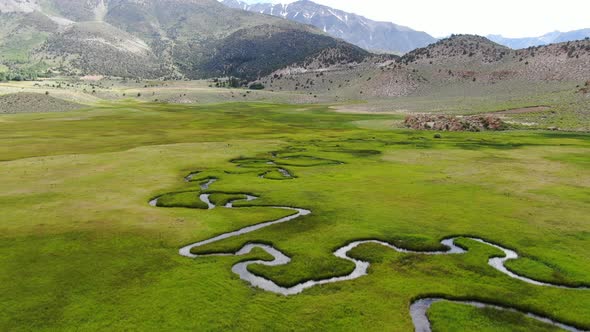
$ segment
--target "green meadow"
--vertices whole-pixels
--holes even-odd
[[[249,103],[188,106],[129,102],[105,103],[75,112],[2,115],[0,121],[0,331],[61,331],[330,330],[413,331],[409,307],[416,298],[435,297],[492,303],[543,316],[586,330],[590,329],[590,290],[535,286],[504,275],[487,264],[488,258],[501,255],[500,251],[465,237],[481,238],[518,252],[522,257],[507,264],[508,269],[529,278],[572,287],[590,286],[590,134],[523,130],[481,133],[444,133],[436,140],[433,133],[393,129],[390,124],[400,116],[334,113],[326,104],[313,106]],[[233,265],[246,259],[270,259],[259,250],[245,256],[185,258],[177,254],[180,247],[237,229],[286,216],[288,212],[268,206],[290,206],[312,210],[312,215],[195,249],[194,253],[234,252],[250,242],[271,244],[292,258],[290,264],[275,267],[254,265],[249,270],[284,286],[351,273],[354,263],[334,257],[332,251],[355,240],[376,239],[414,250],[443,250],[440,240],[457,235],[459,244],[469,250],[465,255],[430,256],[396,252],[378,245],[363,245],[353,250],[351,256],[371,262],[368,275],[355,280],[318,286],[288,298],[253,288],[230,271]],[[434,331],[554,331],[559,329],[516,314],[440,301],[428,311]],[[200,182],[209,177],[218,179],[207,191],[219,206],[247,194],[258,196],[257,201],[236,203],[237,209],[208,209],[198,198]],[[162,197],[156,208],[147,204],[154,197]],[[184,177],[195,172],[193,181],[185,182]],[[285,177],[277,168],[285,169],[293,176]]]

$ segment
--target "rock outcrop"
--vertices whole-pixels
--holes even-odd
[[[490,131],[506,130],[506,125],[500,118],[489,115],[483,115],[460,117],[444,115],[438,115],[421,114],[417,115],[411,115],[407,116],[404,123],[406,127],[418,130],[456,131],[470,131],[474,132],[492,130]]]

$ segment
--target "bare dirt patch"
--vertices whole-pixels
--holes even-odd
[[[99,81],[105,78],[104,77],[103,75],[87,75],[79,78],[81,79],[79,80],[86,81]]]

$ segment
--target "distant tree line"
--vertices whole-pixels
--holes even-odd
[[[261,83],[257,82],[252,84],[249,86],[249,89],[254,90],[261,90],[265,89],[265,86]]]
[[[231,77],[227,78],[217,78],[213,79],[213,84],[209,86],[213,86],[221,88],[239,88],[247,85],[248,82],[235,77]]]
[[[17,71],[0,72],[0,81],[32,81],[36,80],[41,77],[47,77],[47,74],[32,70],[20,70]]]

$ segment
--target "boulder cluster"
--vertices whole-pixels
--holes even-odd
[[[499,118],[495,116],[487,115],[466,116],[462,117],[458,116],[440,115],[419,114],[417,115],[411,115],[407,116],[404,123],[406,127],[418,130],[456,131],[469,131],[476,132],[489,130],[494,131],[502,130],[506,129],[506,124]]]

